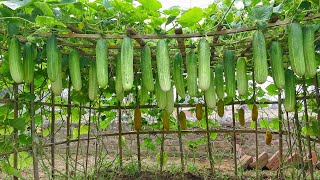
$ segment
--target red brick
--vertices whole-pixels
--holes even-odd
[[[269,170],[277,170],[279,168],[280,164],[280,158],[279,160],[280,156],[279,158],[280,152],[278,151],[271,157],[270,157],[266,166]]]
[[[253,160],[252,156],[246,155],[242,156],[242,157],[238,162],[239,167],[244,168],[242,169],[246,169],[248,166]]]
[[[318,161],[316,165],[317,169],[320,170],[320,161]]]
[[[289,156],[286,162],[287,163],[295,163],[300,164],[302,162],[302,158],[298,153],[294,153],[290,156]]]
[[[314,166],[317,162],[317,158],[316,153],[315,151],[311,151],[311,157],[312,163]],[[309,159],[309,156],[307,156],[306,159]]]
[[[248,166],[251,168],[256,168],[257,165],[258,169],[262,169],[263,167],[267,165],[268,161],[268,154],[265,152],[264,152],[262,153],[258,156],[258,160],[255,160],[254,158],[253,162]]]

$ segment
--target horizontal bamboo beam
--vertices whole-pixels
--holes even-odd
[[[181,133],[188,134],[204,134],[208,132],[211,133],[217,133],[226,134],[235,132],[237,134],[243,133],[245,134],[249,134],[256,133],[255,129],[235,129],[237,130],[229,129],[212,129],[208,131],[204,130],[181,130]],[[108,137],[119,136],[119,135],[118,131],[117,133],[109,133],[99,134],[93,137],[85,138],[79,138],[69,140],[70,143],[81,141],[92,140],[97,139],[103,137]],[[164,134],[174,134],[178,133],[178,130],[174,130],[164,131],[158,130],[156,131],[140,131],[139,134],[147,134],[151,135]],[[66,144],[68,140],[63,140],[65,141],[61,141],[53,143],[48,143],[41,146],[41,147],[46,148],[44,147],[49,147],[52,145],[59,145]],[[135,131],[130,131],[126,132],[122,132],[121,135],[135,135],[138,133]],[[33,151],[31,147],[26,147],[28,148],[23,148],[17,149],[17,152],[29,151]],[[12,154],[14,151],[4,153],[0,153],[0,157]],[[265,134],[266,130],[259,129],[257,132],[258,134]],[[310,140],[316,143],[320,143],[320,140],[318,139],[311,138]],[[288,135],[288,131],[283,131],[282,134],[284,135]],[[272,131],[272,134],[278,134],[280,133],[276,131]],[[307,137],[303,136],[301,137],[305,138]]]
[[[81,106],[77,104],[71,104],[71,107],[79,107],[89,109],[101,109],[108,110],[117,109],[120,108],[116,105],[103,106],[97,107]],[[189,108],[194,107],[197,105],[193,104],[177,104],[173,105],[176,107]],[[154,104],[150,104],[146,105],[139,105],[139,108],[143,109],[150,108],[158,108],[158,105]],[[278,104],[278,101],[268,101],[264,102],[255,102],[255,104],[267,104],[265,105],[271,104]],[[38,105],[51,106],[52,104],[50,103],[38,101],[33,102]],[[14,100],[12,99],[0,99],[0,103],[14,103]],[[129,105],[131,106],[120,106],[121,109],[134,109],[137,107],[133,105]],[[234,104],[238,105],[242,105],[247,103],[244,101],[234,101]],[[68,107],[68,104],[54,104],[55,106],[62,107]],[[318,96],[307,96],[306,99],[313,99],[317,97]],[[23,103],[25,104],[29,102],[25,101],[19,100],[19,103]],[[297,97],[296,100],[302,100],[305,98],[303,97]],[[232,104],[225,104],[227,106]],[[203,104],[202,104],[203,106],[205,105]],[[284,100],[283,98],[282,101]]]
[[[234,34],[252,31],[258,29],[255,25],[250,27],[246,27],[235,29],[226,29],[214,32],[202,33],[177,34],[167,34],[163,35],[153,34],[142,34],[130,35],[131,38],[136,39],[151,39],[172,38],[192,38],[197,37],[214,36],[218,36],[230,34]],[[73,33],[70,33],[66,34],[57,34],[56,36],[60,38],[76,38],[97,39],[101,38],[110,39],[121,39],[125,37],[127,37],[127,35],[123,34],[103,34],[105,35],[97,34],[89,34]],[[292,23],[292,20],[285,20],[283,21],[278,21],[274,23],[269,23],[267,24],[267,28],[271,28],[275,27],[282,26]],[[320,14],[315,14],[306,17],[301,21],[309,21],[315,19],[320,18]],[[43,37],[47,37],[51,35],[51,33],[46,33],[44,34],[37,34],[34,36]]]

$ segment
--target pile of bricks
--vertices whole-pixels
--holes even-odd
[[[281,163],[279,157],[280,154],[278,150],[276,153],[271,156],[267,155],[269,154],[263,151],[260,155],[259,153],[258,159],[249,155],[245,154],[238,160],[238,167],[240,167],[243,169],[248,169],[248,170],[257,168],[263,170],[270,170],[275,171],[279,168]],[[297,164],[301,164],[301,163],[303,159],[298,153],[292,153],[288,158],[284,160],[285,165],[286,164],[293,163]],[[311,157],[307,157],[304,159],[305,161],[310,158],[313,164],[316,168],[320,170],[320,161],[317,160],[316,152],[312,150],[311,155]]]

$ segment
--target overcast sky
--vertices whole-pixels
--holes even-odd
[[[162,4],[162,9],[167,9],[173,6],[179,6],[183,9],[188,9],[195,6],[199,7],[204,8],[213,3],[215,1],[213,0],[180,0],[176,1],[172,0],[159,0]]]

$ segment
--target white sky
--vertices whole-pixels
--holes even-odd
[[[183,9],[188,9],[195,6],[203,8],[207,7],[215,1],[213,0],[159,0],[162,4],[162,9],[167,9],[173,6],[179,6]]]

